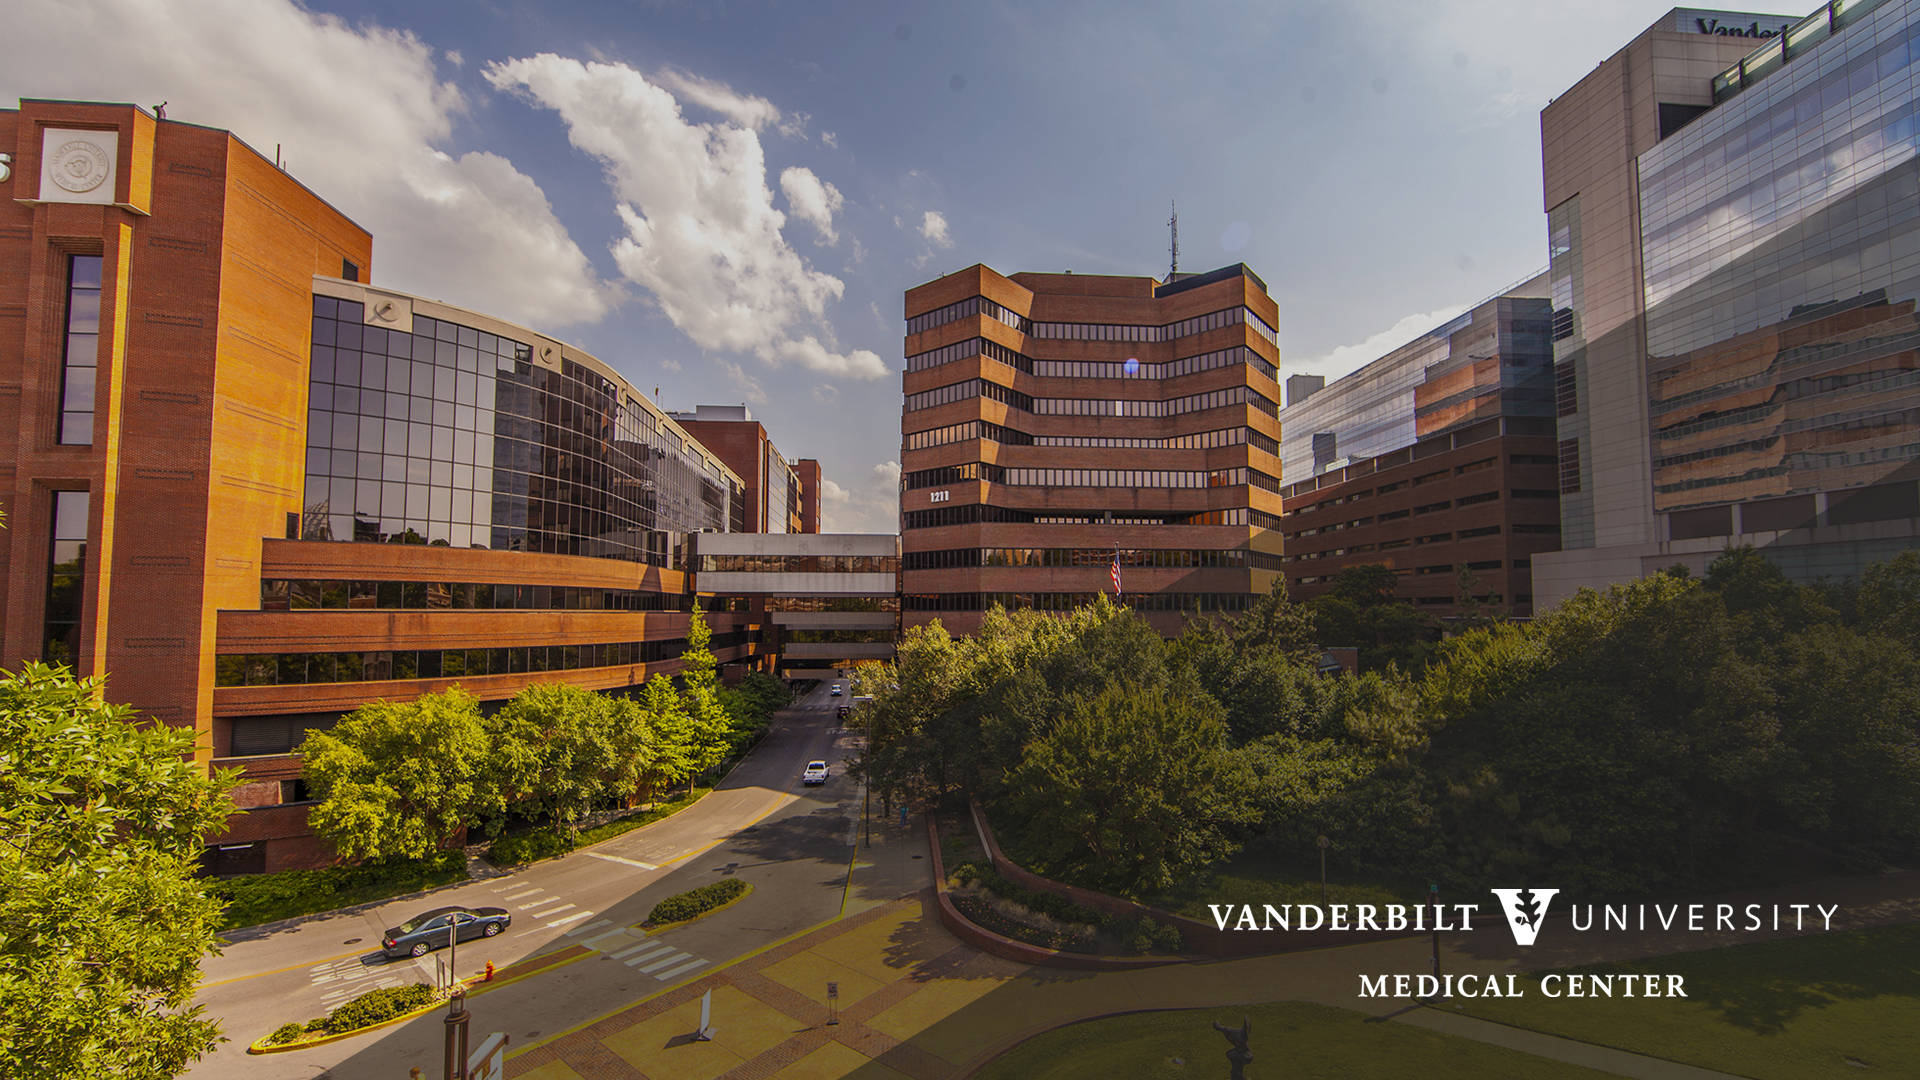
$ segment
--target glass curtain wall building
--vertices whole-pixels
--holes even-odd
[[[1781,29],[1756,38],[1715,35],[1697,11],[1671,12],[1542,111],[1543,169],[1553,292],[1563,550],[1535,560],[1536,596],[1547,607],[1584,587],[1631,580],[1678,563],[1699,570],[1730,545],[1754,544],[1794,578],[1847,577],[1920,541],[1920,488],[1916,488],[1915,301],[1920,272],[1914,82],[1916,3],[1899,0],[1855,0],[1788,17],[1714,13],[1719,24]]]
[[[303,539],[376,541],[592,556],[671,566],[685,533],[727,530],[743,489],[721,464],[607,376],[567,356],[554,365],[535,364],[532,344],[452,321],[415,316],[407,330],[369,325],[362,302],[315,296]]]

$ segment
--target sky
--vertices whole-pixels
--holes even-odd
[[[830,0],[472,0],[387,3],[268,0],[11,0],[0,50],[0,107],[26,96],[167,104],[167,117],[232,130],[374,234],[373,283],[496,315],[586,348],[667,409],[746,403],[787,457],[822,460],[824,532],[890,532],[896,529],[904,290],[979,262],[999,270],[1165,276],[1170,203],[1178,202],[1182,270],[1247,263],[1279,303],[1282,374],[1343,375],[1544,267],[1538,110],[1669,9],[1643,0],[1529,4],[1486,0],[1353,0],[1330,3],[1100,2],[835,3]]]

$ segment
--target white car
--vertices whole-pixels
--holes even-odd
[[[830,692],[830,696],[843,696],[843,687],[837,683],[832,685]]]
[[[824,784],[828,778],[828,766],[824,760],[815,760],[807,764],[803,773],[803,783],[810,786]]]

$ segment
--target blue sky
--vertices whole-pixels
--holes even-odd
[[[1545,264],[1537,111],[1668,9],[1655,2],[1528,4],[1451,0],[1318,4],[622,2],[293,3],[283,0],[19,0],[0,50],[0,102],[38,96],[169,103],[169,117],[232,129],[266,153],[281,143],[291,172],[375,233],[374,281],[517,320],[592,350],[670,410],[704,402],[748,402],[787,456],[823,460],[829,531],[893,530],[904,289],[978,261],[999,269],[1164,275],[1169,199],[1179,200],[1183,270],[1244,261],[1265,279],[1280,305],[1283,372],[1342,375]]]

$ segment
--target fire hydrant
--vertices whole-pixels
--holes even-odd
[[[483,978],[483,982],[492,982],[495,972],[495,965],[491,962],[487,962]]]

